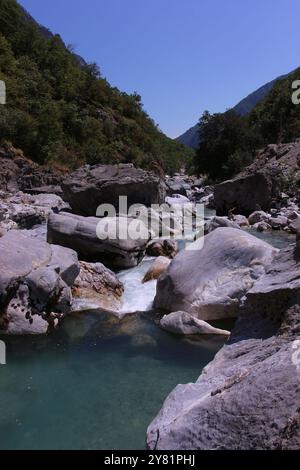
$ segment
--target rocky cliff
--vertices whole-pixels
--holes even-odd
[[[231,180],[223,182],[215,187],[215,204],[218,215],[226,215],[228,211],[234,208],[239,213],[248,215],[259,208],[267,211],[272,207],[272,203],[279,197],[281,192],[283,191],[290,195],[294,195],[298,192],[300,177],[300,141],[285,144],[273,145],[269,145],[264,149],[259,152],[254,162],[235,178]]]

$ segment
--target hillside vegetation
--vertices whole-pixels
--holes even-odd
[[[239,116],[244,116],[250,113],[256,105],[264,99],[272,89],[278,81],[282,79],[287,76],[281,76],[264,85],[243,99],[235,106],[231,109]],[[193,149],[197,149],[200,143],[199,128],[199,123],[198,123],[183,134],[176,139],[176,141],[185,145]]]
[[[10,141],[15,146],[23,150],[26,156],[40,163],[57,163],[70,169],[85,163],[94,164],[98,163],[131,162],[146,168],[159,167],[168,172],[174,172],[190,161],[193,155],[192,151],[166,137],[158,128],[143,109],[140,96],[136,93],[129,95],[110,86],[95,64],[87,64],[66,47],[58,35],[53,35],[35,23],[14,0],[0,0],[0,79],[5,81],[7,89],[7,106],[0,106],[0,141]]]
[[[199,122],[199,129],[201,142],[194,161],[195,169],[200,173],[204,173],[214,180],[222,180],[232,177],[253,161],[258,150],[268,144],[273,143],[287,143],[295,140],[300,137],[300,105],[293,104],[292,99],[293,90],[292,85],[295,80],[300,80],[300,68],[278,81],[268,94],[265,99],[258,103],[247,116],[238,116],[233,110],[212,115],[205,111]]]

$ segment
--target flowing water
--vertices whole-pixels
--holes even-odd
[[[127,313],[133,313],[137,311],[147,311],[151,310],[156,291],[157,282],[155,280],[142,284],[142,281],[146,273],[155,259],[149,257],[144,260],[140,266],[123,271],[118,275],[119,279],[123,283],[125,291],[123,297],[122,305],[118,313],[121,316]]]
[[[7,365],[0,367],[0,449],[145,449],[146,429],[161,407],[165,398],[178,383],[194,382],[225,341],[223,337],[214,336],[190,339],[177,337],[162,331],[155,323],[155,312],[150,312],[156,288],[156,281],[142,285],[141,281],[152,260],[147,258],[140,266],[120,273],[119,277],[125,285],[124,302],[117,317],[99,310],[76,313],[65,320],[60,330],[47,337],[0,337],[7,344]],[[279,248],[293,242],[294,238],[282,232],[262,233],[250,232]],[[232,323],[224,322],[216,325],[228,329],[232,328]],[[145,313],[128,315],[122,318],[125,314],[138,310]]]

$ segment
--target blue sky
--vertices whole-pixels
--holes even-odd
[[[145,109],[168,136],[175,137],[196,123],[203,111],[207,109],[212,112],[224,111],[265,83],[300,66],[299,36],[300,0],[84,0],[20,0],[21,4],[41,23],[53,31],[59,33],[67,44],[72,44],[77,52],[90,62],[97,62],[103,74],[111,84],[129,93],[137,91],[141,94]]]

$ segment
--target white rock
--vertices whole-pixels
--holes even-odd
[[[229,336],[231,332],[213,327],[211,325],[204,321],[197,318],[186,312],[179,311],[166,315],[161,319],[160,326],[165,330],[175,334],[184,335],[222,335]]]
[[[252,288],[255,282],[265,271],[265,267],[269,265],[278,250],[261,240],[244,231],[230,228],[219,228],[205,237],[203,246],[203,240],[199,240],[178,254],[172,262],[167,270],[158,281],[155,307],[171,312],[181,310],[192,314],[203,320],[214,320],[237,316],[241,300],[248,290]]]

